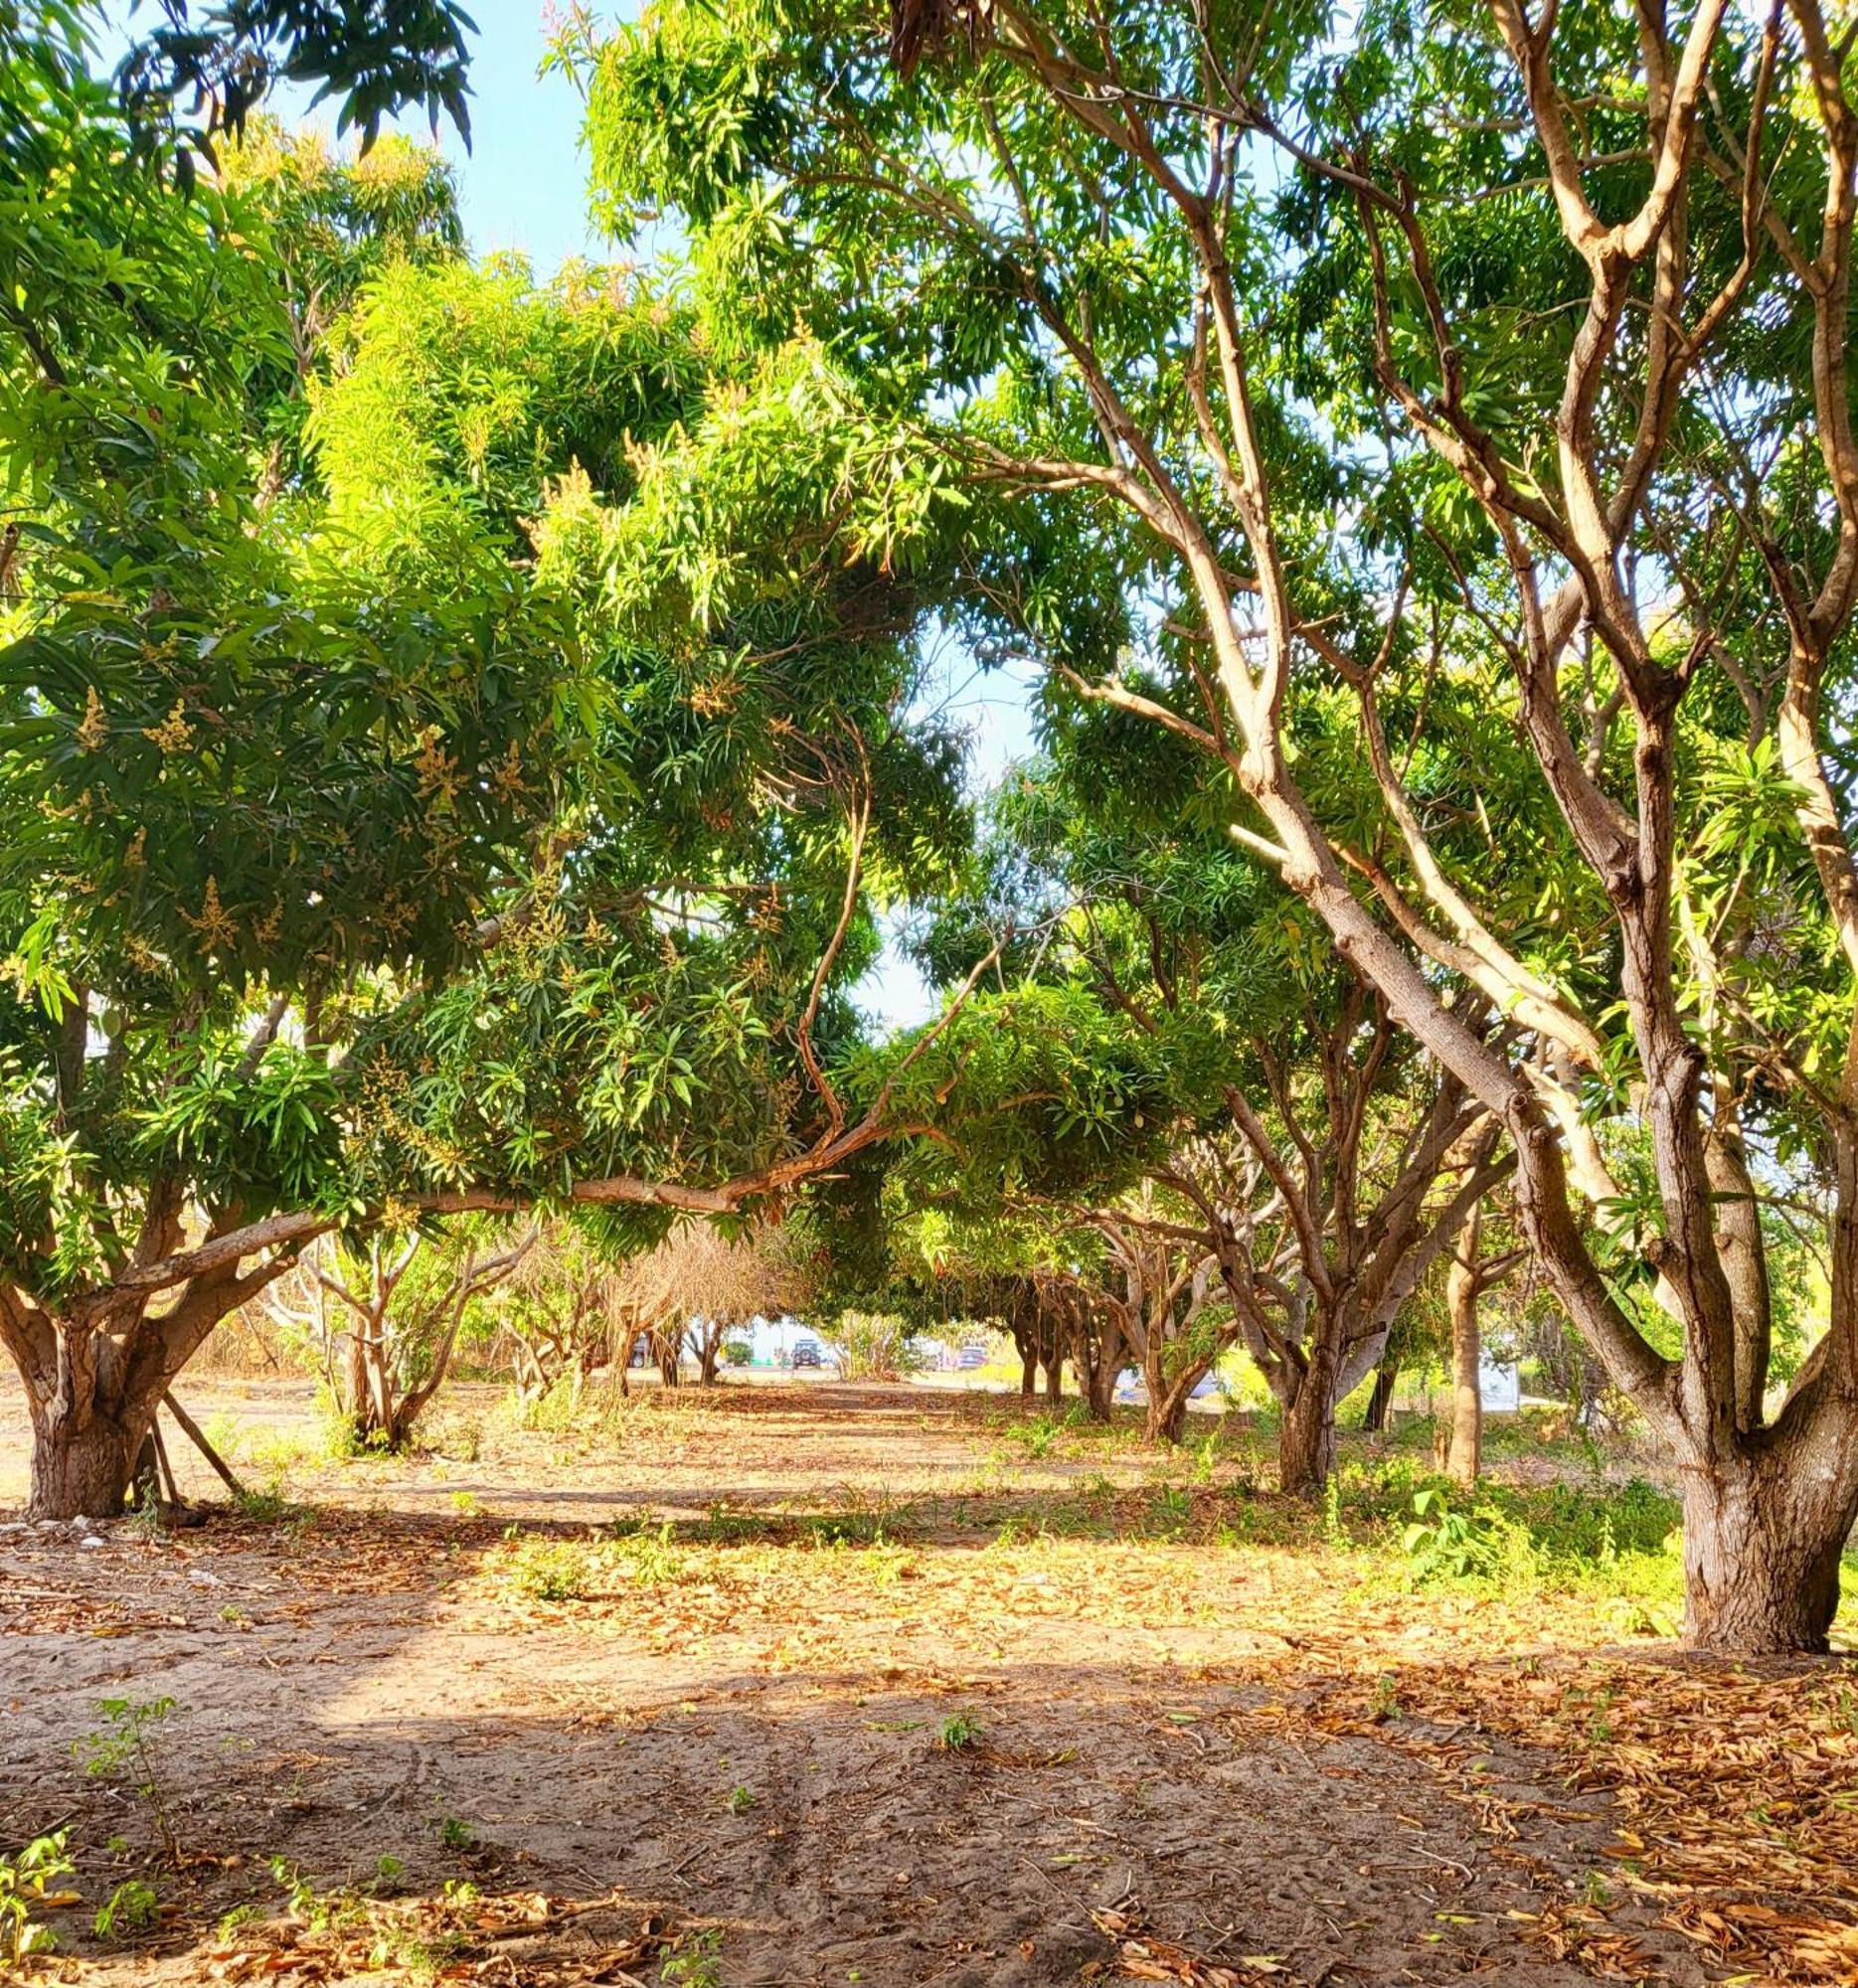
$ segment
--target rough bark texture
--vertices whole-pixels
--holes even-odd
[[[1790,1458],[1783,1448],[1756,1463],[1728,1470],[1688,1469],[1683,1475],[1687,1638],[1697,1647],[1743,1657],[1799,1652],[1824,1654],[1839,1598],[1840,1557],[1854,1518],[1854,1474],[1848,1464],[1842,1475],[1822,1476],[1802,1458]]]
[[[145,1429],[139,1428],[132,1434],[110,1417],[95,1414],[81,1426],[71,1416],[35,1415],[27,1516],[37,1519],[108,1518],[125,1508],[134,1463]]]
[[[1312,1348],[1309,1366],[1291,1400],[1285,1405],[1279,1431],[1280,1489],[1287,1495],[1313,1501],[1321,1497],[1335,1461],[1335,1392],[1327,1348],[1319,1344]]]

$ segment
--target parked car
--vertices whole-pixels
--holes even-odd
[[[969,1344],[961,1347],[957,1354],[956,1363],[957,1369],[964,1371],[979,1369],[986,1365],[986,1348],[977,1344]]]
[[[821,1368],[823,1364],[821,1349],[818,1342],[811,1338],[803,1338],[795,1341],[792,1351],[791,1362],[793,1368]]]

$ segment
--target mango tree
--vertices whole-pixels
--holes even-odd
[[[924,551],[926,506],[852,381],[811,345],[730,359],[692,312],[623,277],[579,276],[549,292],[444,256],[395,265],[327,326],[342,367],[297,367],[263,186],[175,193],[137,170],[133,132],[75,56],[6,75],[35,142],[0,153],[11,175],[0,242],[12,338],[0,356],[0,458],[12,497],[0,669],[0,916],[8,976],[0,1004],[0,1340],[23,1376],[34,1428],[33,1512],[115,1511],[156,1405],[208,1333],[322,1234],[554,1204],[599,1209],[646,1242],[678,1212],[723,1216],[842,1164],[898,1127],[892,1085],[850,1107],[835,1072],[857,1043],[846,987],[876,952],[875,909],[938,870],[965,830],[946,740],[910,722],[916,631],[947,582]],[[278,390],[309,395],[308,446],[281,489],[267,476],[266,412]]]
[[[1389,0],[1336,20],[1324,9],[899,4],[893,18],[794,1],[743,16],[674,5],[585,53],[596,166],[613,206],[678,201],[718,256],[755,269],[753,312],[769,321],[807,310],[882,353],[973,486],[1002,481],[1125,585],[1132,642],[1182,694],[1159,700],[1106,657],[1042,646],[1096,696],[1186,738],[1231,775],[1234,829],[1273,867],[1391,1016],[1504,1129],[1524,1236],[1581,1334],[1672,1457],[1683,1481],[1690,1636],[1737,1653],[1824,1648],[1858,1497],[1858,879],[1838,742],[1858,595],[1858,445],[1851,424],[1849,300],[1858,158],[1846,36],[1818,0],[1742,11]],[[1833,1274],[1823,1337],[1780,1400],[1768,1399],[1773,1300],[1758,1212],[1783,1181],[1822,1208]],[[1508,873],[1513,757],[1446,766],[1425,747],[1431,695],[1471,689],[1512,725],[1527,788],[1518,833],[1559,853],[1560,888],[1519,902]],[[1331,811],[1298,762],[1297,715],[1309,690],[1354,699],[1373,806]],[[1090,567],[1064,587],[978,554],[1023,623],[1065,634]],[[1650,1166],[1637,1178],[1611,1157],[1642,1127]]]

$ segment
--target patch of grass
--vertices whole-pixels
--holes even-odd
[[[507,1565],[507,1578],[517,1591],[528,1598],[547,1601],[563,1601],[583,1598],[597,1587],[598,1557],[588,1544],[580,1542],[521,1539]]]
[[[753,1791],[746,1786],[739,1784],[732,1789],[727,1799],[726,1806],[732,1814],[741,1815],[751,1812],[758,1804],[758,1798]]]
[[[477,1839],[473,1830],[467,1822],[455,1816],[447,1814],[441,1818],[439,1829],[440,1846],[447,1851],[457,1853],[467,1853],[476,1847]]]
[[[480,1499],[473,1493],[467,1490],[455,1490],[449,1494],[449,1503],[455,1515],[463,1520],[469,1521],[484,1517],[484,1508]]]
[[[667,1519],[653,1531],[640,1527],[621,1540],[618,1547],[619,1572],[638,1585],[651,1586],[675,1584],[688,1578],[691,1572],[688,1557],[675,1543],[673,1524]]]
[[[1149,1536],[1172,1541],[1181,1539],[1193,1523],[1194,1512],[1191,1492],[1181,1486],[1164,1484],[1156,1487],[1151,1495],[1144,1529]]]
[[[1043,1412],[1030,1419],[1018,1421],[1009,1427],[1008,1436],[1020,1445],[1029,1459],[1037,1460],[1045,1457],[1055,1449],[1065,1431],[1065,1425],[1049,1413]]]

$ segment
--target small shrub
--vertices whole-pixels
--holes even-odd
[[[232,1945],[245,1928],[262,1921],[263,1913],[255,1904],[246,1903],[231,1909],[222,1915],[217,1925],[216,1936],[221,1945]]]
[[[712,1928],[680,1942],[678,1950],[664,1960],[660,1972],[660,1981],[668,1988],[717,1988],[720,1981],[720,1962],[721,1932]]]
[[[286,1494],[284,1471],[280,1468],[274,1468],[262,1488],[244,1487],[233,1494],[234,1506],[241,1516],[255,1523],[274,1524],[299,1516],[301,1509],[293,1504]]]
[[[922,1367],[922,1357],[907,1321],[893,1315],[852,1311],[841,1312],[832,1335],[838,1350],[838,1366],[841,1377],[851,1381],[894,1381]]]
[[[440,1846],[448,1851],[459,1853],[469,1852],[476,1847],[476,1836],[470,1825],[456,1816],[446,1815],[441,1820],[439,1834]]]
[[[159,1759],[158,1731],[175,1710],[175,1700],[165,1696],[142,1703],[119,1698],[99,1702],[104,1727],[74,1741],[73,1750],[90,1776],[109,1776],[129,1768],[134,1791],[149,1802],[168,1862],[180,1861],[180,1846],[171,1820],[168,1797]]]

